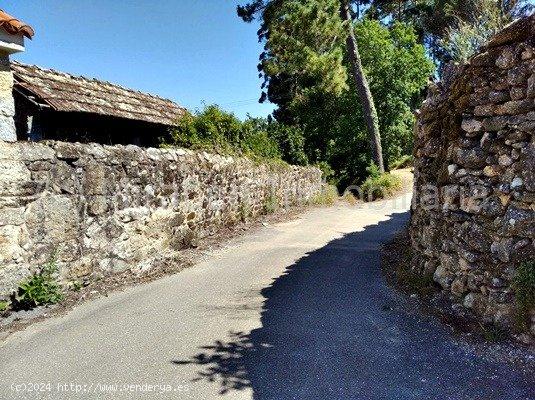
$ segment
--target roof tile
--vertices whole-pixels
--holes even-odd
[[[21,87],[30,92],[42,102],[51,106],[54,110],[66,112],[81,112],[105,115],[160,124],[171,126],[176,125],[178,118],[184,115],[187,110],[170,100],[125,88],[121,86],[102,81],[80,77],[49,69],[45,69],[35,66],[12,62],[11,65],[17,86]]]
[[[21,34],[25,36],[30,39],[35,35],[34,31],[32,27],[28,25],[6,13],[2,10],[0,10],[0,26],[7,32],[12,35]]]

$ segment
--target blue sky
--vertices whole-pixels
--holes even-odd
[[[202,106],[202,102],[219,104],[243,119],[248,112],[254,116],[265,116],[273,110],[272,104],[258,104],[261,84],[256,67],[261,47],[256,38],[257,24],[244,24],[236,15],[236,5],[243,1],[233,0],[44,0],[7,0],[1,5],[4,10],[34,27],[36,34],[32,41],[27,41],[26,52],[13,56],[18,61],[56,69],[74,74],[102,79],[169,98],[192,110]]]

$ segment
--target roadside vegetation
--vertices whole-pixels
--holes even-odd
[[[437,292],[437,287],[433,279],[432,275],[426,275],[418,273],[412,270],[412,258],[413,254],[408,231],[406,230],[396,236],[391,242],[386,244],[382,251],[382,270],[388,282],[393,286],[400,289],[406,293],[412,295],[416,295],[424,297],[429,296]]]
[[[61,301],[64,297],[63,290],[58,281],[58,276],[59,270],[54,256],[52,256],[47,263],[40,268],[37,272],[19,283],[18,290],[13,298],[12,309],[31,309],[38,306],[55,304]]]
[[[381,173],[375,165],[376,164],[372,164],[367,169],[368,174],[369,174],[365,181],[360,186],[360,192],[359,194],[364,201],[372,201],[385,198],[390,196],[402,189],[402,181],[398,176],[388,173]]]
[[[277,197],[274,193],[270,193],[264,200],[263,209],[264,214],[272,214],[276,212],[279,208],[279,202]]]
[[[514,291],[517,311],[516,318],[516,322],[517,328],[521,331],[528,331],[531,321],[531,312],[535,311],[535,261],[531,260],[523,263],[517,268],[512,287]]]
[[[320,192],[313,197],[311,203],[317,206],[329,206],[334,205],[339,198],[339,194],[338,190],[335,186],[331,185],[325,185]]]

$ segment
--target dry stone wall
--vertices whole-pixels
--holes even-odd
[[[277,203],[287,206],[306,203],[322,189],[321,173],[317,168],[275,167],[256,164],[248,160],[177,149],[144,149],[134,146],[119,146],[85,145],[59,142],[33,143],[25,142],[9,143],[0,141],[0,299],[9,296],[20,282],[56,252],[62,276],[65,280],[88,279],[103,272],[142,271],[160,263],[173,263],[180,250],[189,246],[197,240],[241,219],[262,213],[267,203]]]
[[[513,326],[515,315],[515,298],[511,283],[520,264],[535,258],[535,42],[535,18],[528,18],[516,22],[494,37],[481,52],[464,65],[448,67],[443,81],[430,87],[430,92],[419,113],[416,127],[415,166],[415,182],[411,226],[412,243],[415,255],[414,267],[419,273],[431,275],[443,289],[449,291],[463,304],[487,320],[507,326]],[[535,315],[532,316],[531,332],[535,335]]]

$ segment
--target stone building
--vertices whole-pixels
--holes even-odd
[[[49,69],[12,62],[11,67],[14,77],[15,119],[17,139],[38,141],[43,139],[85,143],[92,142],[104,144],[132,144],[148,147],[157,145],[160,137],[164,135],[187,110],[170,100],[132,90],[107,82],[75,76]]]
[[[0,11],[0,110],[0,140],[13,141],[17,139],[13,117],[15,113],[13,94],[13,75],[10,66],[9,58],[10,54],[24,51],[24,37],[32,39],[34,32],[32,28],[1,10]]]
[[[86,143],[93,142],[104,144],[134,144],[148,147],[158,145],[159,141],[187,110],[170,100],[132,90],[107,82],[75,76],[65,73],[10,61],[9,56],[14,53],[24,51],[24,38],[32,39],[35,31],[28,25],[0,10],[0,140],[10,141],[23,140],[39,141],[44,139]]]

